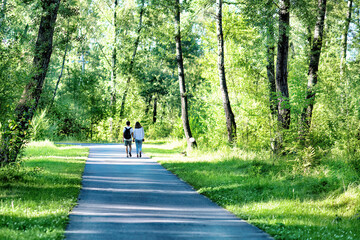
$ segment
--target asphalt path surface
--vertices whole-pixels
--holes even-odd
[[[81,144],[90,147],[90,152],[83,175],[82,186],[77,205],[70,214],[70,220],[64,237],[68,240],[101,240],[124,239],[128,240],[179,239],[272,239],[269,235],[235,216],[212,202],[207,198],[197,193],[193,188],[165,169],[155,161],[145,156],[136,159],[133,149],[133,158],[126,158],[124,145],[104,144]]]

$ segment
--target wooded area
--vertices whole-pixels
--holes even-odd
[[[359,147],[360,141],[360,77],[359,40],[360,14],[359,1],[293,0],[262,1],[258,0],[182,0],[164,1],[158,0],[63,0],[2,0],[0,19],[0,69],[0,119],[1,135],[0,158],[1,166],[15,161],[26,141],[49,139],[55,141],[67,140],[116,142],[120,140],[121,132],[126,120],[143,122],[148,139],[186,138],[189,148],[218,148],[225,145],[249,149],[267,149],[271,153],[283,155],[310,151],[320,157],[328,153],[346,156],[360,169]]]

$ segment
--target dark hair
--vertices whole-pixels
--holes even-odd
[[[138,122],[135,123],[135,128],[141,128],[141,124]]]
[[[130,121],[127,121],[126,124],[127,125],[129,126],[130,125]]]

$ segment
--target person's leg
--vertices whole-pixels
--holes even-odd
[[[138,140],[135,140],[136,148],[136,152],[138,156],[139,153],[139,145]]]
[[[142,140],[139,140],[139,146],[140,158],[142,154]]]
[[[126,141],[124,141],[125,144],[126,154],[128,158],[128,146]]]
[[[129,142],[129,152],[130,158],[132,156],[131,151],[132,151],[132,147],[131,140]]]

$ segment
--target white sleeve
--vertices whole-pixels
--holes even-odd
[[[145,129],[141,128],[142,134],[142,139],[144,139],[144,130]]]

